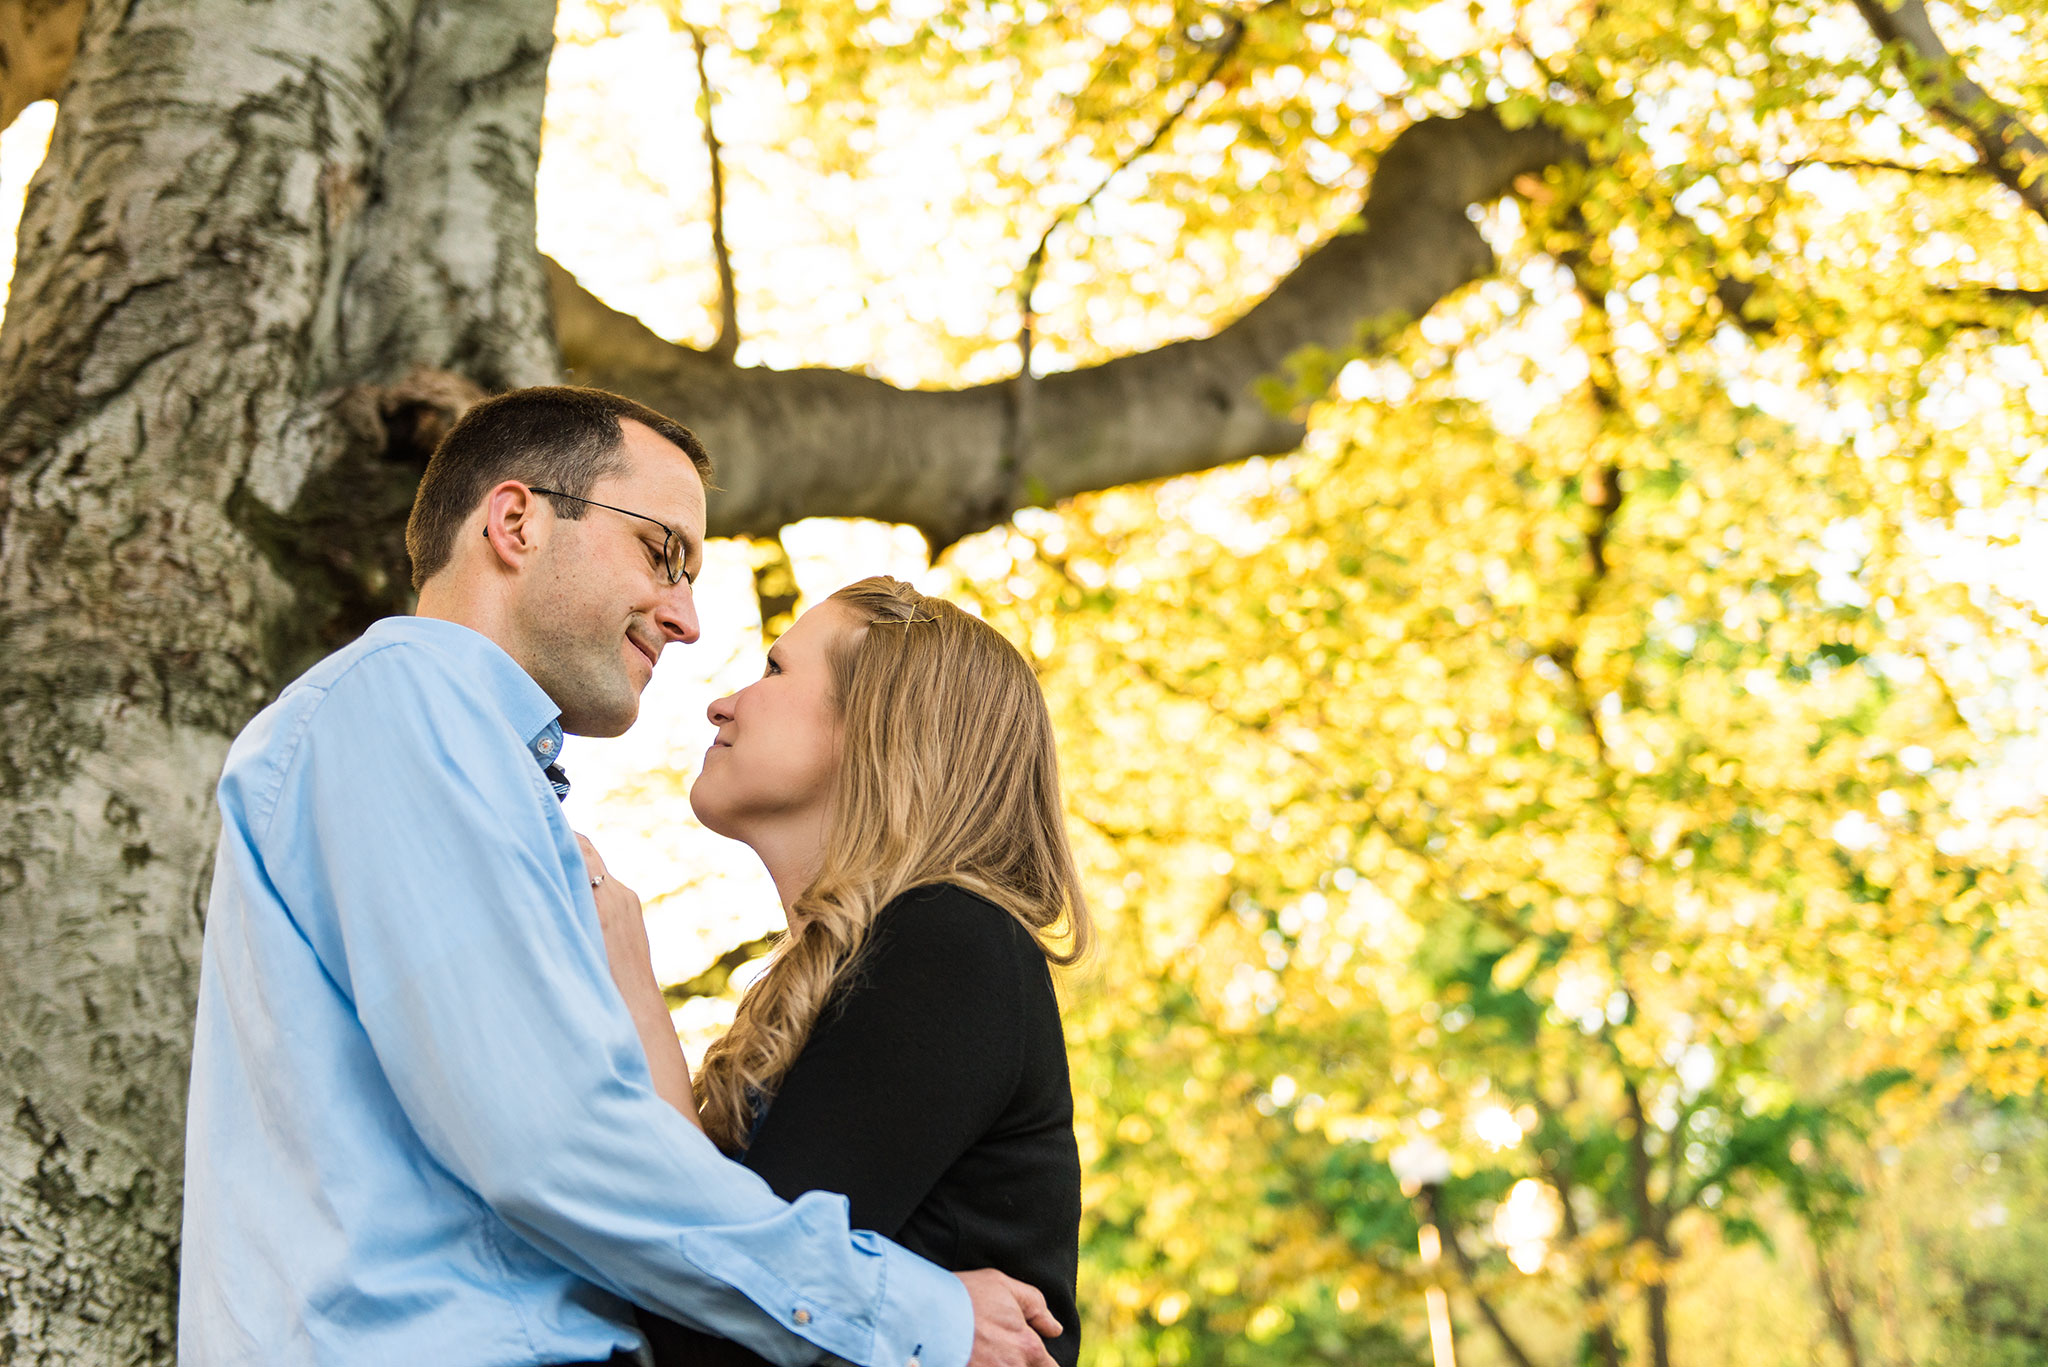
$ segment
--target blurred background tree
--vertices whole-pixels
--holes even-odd
[[[1997,703],[1953,679],[1952,640],[2008,637],[1995,594],[1978,603],[1947,578],[1852,445],[1813,439],[1794,421],[1731,397],[1755,358],[1662,354],[1692,383],[1603,391],[1590,381],[1506,431],[1424,340],[1354,374],[1357,389],[1400,388],[1319,411],[1309,454],[1262,474],[1205,533],[1141,493],[1116,494],[1034,525],[984,609],[1039,650],[1108,897],[1148,933],[1118,937],[1087,1023],[1105,1107],[1095,1217],[1127,1237],[1093,1246],[1109,1285],[1135,1287],[1132,1360],[1173,1360],[1179,1340],[1145,1322],[1207,1272],[1262,1273],[1245,1298],[1200,1296],[1222,1343],[1316,1307],[1358,1233],[1380,1255],[1413,1250],[1414,1220],[1385,1163],[1401,1142],[1442,1144],[1458,1174],[1435,1199],[1474,1325],[1506,1362],[1687,1361],[1709,1325],[1687,1317],[1684,1259],[1762,1238],[1812,1287],[1804,1305],[1850,1355],[1866,1353],[1880,1326],[1840,1263],[1839,1240],[1863,1225],[1872,1145],[1919,1132],[1933,1116],[2039,1090],[2042,995],[2037,807],[2001,823],[1968,800],[2002,745]],[[1203,1162],[1234,1115],[1254,1132],[1245,1215],[1222,1216]],[[1598,368],[1611,333],[1558,264],[1548,282]],[[1158,1165],[1187,1165],[1185,1226],[1130,1240],[1157,1219]],[[1293,1227],[1258,1258],[1206,1231],[1251,1228],[1276,1204]],[[1468,301],[1492,342],[1513,346],[1498,301]]]
[[[2043,1167],[2042,507],[2048,464],[2048,147],[2040,3],[1238,3],[928,0],[776,7],[754,0],[321,6],[280,37],[231,4],[115,5],[0,3],[0,118],[59,97],[55,150],[34,185],[0,355],[10,730],[37,739],[8,771],[1,1073],[17,1123],[0,1142],[0,1340],[32,1361],[166,1361],[182,1046],[212,772],[233,728],[305,659],[406,600],[392,533],[432,434],[478,392],[570,373],[659,404],[703,430],[726,465],[707,607],[739,626],[706,674],[743,675],[805,584],[874,567],[815,554],[820,513],[906,524],[875,544],[996,620],[1040,662],[1109,949],[1067,988],[1089,1205],[1082,1293],[1102,1366],[1430,1361],[1423,1289],[1448,1287],[1458,1353],[1476,1364],[2023,1363],[2042,1358],[2048,1183]],[[679,1019],[700,1041],[769,941],[700,881],[657,913],[698,927],[672,965]],[[698,870],[677,804],[688,750],[644,726],[607,810]],[[0,157],[3,183],[51,121],[38,105]],[[1411,1193],[1390,1164],[1404,1148],[1449,1174]],[[323,69],[391,100],[323,104]],[[536,162],[549,20],[546,159]]]

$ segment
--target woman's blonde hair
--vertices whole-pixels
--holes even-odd
[[[903,892],[939,881],[958,885],[1004,908],[1029,929],[1051,962],[1071,965],[1086,952],[1093,931],[1064,826],[1053,729],[1035,674],[1020,652],[995,629],[943,599],[925,596],[899,580],[875,576],[831,595],[859,623],[832,650],[833,692],[842,727],[841,755],[819,871],[793,904],[792,933],[741,999],[732,1028],[709,1048],[695,1079],[696,1097],[708,1135],[730,1154],[744,1148],[755,1116],[801,1052],[820,1013],[858,960],[878,911]]]

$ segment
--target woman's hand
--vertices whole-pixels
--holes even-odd
[[[653,969],[641,901],[634,891],[610,875],[601,856],[587,837],[577,836],[591,885],[612,978],[633,1020],[658,1094],[701,1130],[686,1059],[682,1051],[658,980]]]
[[[641,901],[633,890],[609,874],[601,856],[586,836],[578,835],[614,981],[630,1005],[650,990],[659,997],[659,985],[654,974]]]

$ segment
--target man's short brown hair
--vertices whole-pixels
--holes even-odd
[[[701,442],[688,428],[630,399],[595,388],[546,386],[511,391],[477,403],[449,430],[432,455],[420,483],[407,526],[406,539],[415,591],[449,564],[463,523],[493,487],[510,478],[577,498],[586,495],[595,483],[626,468],[621,420],[636,420],[685,453],[709,489],[712,464]],[[565,500],[555,505],[559,515],[574,521],[584,515],[585,505]]]

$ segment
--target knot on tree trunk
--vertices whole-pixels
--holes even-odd
[[[357,385],[343,393],[336,411],[354,438],[389,462],[423,467],[442,437],[466,411],[487,396],[485,389],[466,376],[421,365],[413,367],[402,379],[388,386]]]
[[[230,514],[278,572],[297,585],[301,612],[273,629],[276,680],[281,683],[353,638],[379,618],[411,611],[414,602],[405,532],[411,505],[429,457],[445,432],[487,392],[467,376],[418,365],[392,385],[356,385],[329,397],[308,420],[322,430],[307,475],[283,508],[246,486],[230,500]]]

